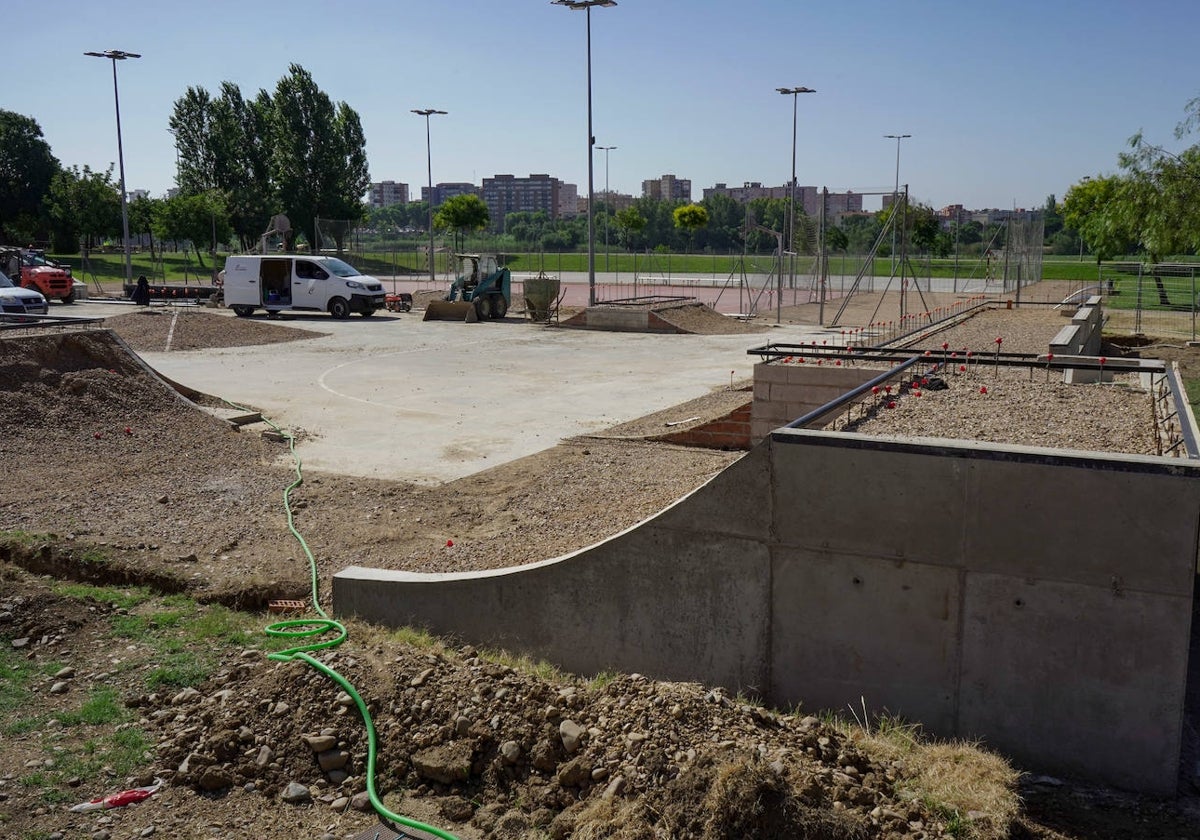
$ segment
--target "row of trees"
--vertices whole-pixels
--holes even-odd
[[[771,253],[777,246],[777,234],[784,233],[788,223],[787,199],[758,198],[745,205],[719,193],[696,203],[662,200],[644,197],[619,210],[606,201],[597,201],[593,207],[597,240],[628,251],[658,250],[678,252],[735,253],[745,249],[752,253]],[[944,227],[931,207],[915,205],[908,207],[907,226],[910,252],[943,257],[952,254],[955,248],[977,251],[997,240],[1002,228],[998,225],[985,226],[970,220]],[[506,213],[500,240],[515,249],[572,252],[587,246],[586,216],[553,219],[544,211]],[[826,233],[827,246],[833,251],[864,253],[870,251],[889,221],[889,210],[877,214],[845,217],[840,226],[831,226]],[[366,226],[376,231],[425,231],[428,223],[428,206],[425,201],[366,210]],[[486,206],[475,196],[457,196],[440,207],[434,217],[435,228],[463,231],[481,230],[489,224]],[[797,208],[794,243],[799,254],[814,254],[817,247],[818,221]],[[880,254],[890,254],[891,237],[880,243]],[[474,207],[474,215],[464,210]]]
[[[333,103],[304,68],[293,64],[271,93],[261,89],[253,99],[246,99],[237,86],[226,81],[216,97],[195,86],[175,102],[168,126],[176,140],[178,163],[176,196],[166,199],[139,198],[129,203],[130,233],[155,238],[191,241],[197,252],[234,239],[245,249],[255,246],[272,216],[284,212],[292,222],[293,235],[313,232],[316,217],[359,220],[365,212],[361,200],[370,182],[360,116],[344,102]],[[53,155],[35,118],[0,110],[0,242],[49,241],[56,252],[70,252],[121,237],[120,186],[113,179],[112,168],[101,172],[74,166],[64,167]]]

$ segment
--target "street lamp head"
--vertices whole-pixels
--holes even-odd
[[[575,10],[589,9],[591,7],[612,7],[617,5],[616,0],[551,0],[551,5],[560,5]]]
[[[780,94],[787,95],[792,95],[804,93],[815,93],[816,89],[812,89],[802,86],[789,88],[783,87],[776,88]]]
[[[885,139],[896,139],[898,140],[903,139],[910,138],[913,136],[910,134],[888,134],[884,135]]]
[[[449,113],[445,111],[436,109],[412,109],[412,113],[423,116],[438,115],[444,115]]]
[[[88,56],[99,57],[114,60],[123,60],[131,58],[140,58],[141,54],[136,54],[120,50],[106,50],[102,52],[90,51],[83,53]]]

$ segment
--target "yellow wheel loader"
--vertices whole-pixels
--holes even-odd
[[[459,262],[459,272],[447,295],[443,300],[428,302],[423,320],[449,320],[471,322],[505,317],[511,301],[511,276],[508,268],[498,265],[496,257],[467,254],[455,255]]]

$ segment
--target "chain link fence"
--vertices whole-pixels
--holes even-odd
[[[1200,264],[1178,263],[1147,264],[1132,262],[1111,262],[1100,265],[1098,292],[1104,296],[1104,308],[1108,321],[1105,328],[1108,332],[1150,336],[1166,340],[1197,340],[1198,318],[1198,276]]]

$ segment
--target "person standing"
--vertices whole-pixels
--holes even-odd
[[[136,286],[131,295],[132,301],[139,306],[148,306],[150,302],[150,292],[147,278],[143,275],[139,275]]]

